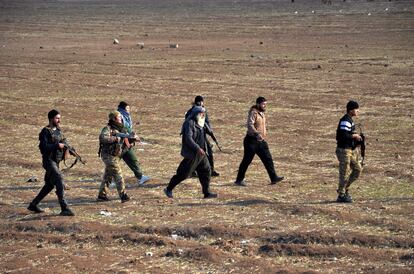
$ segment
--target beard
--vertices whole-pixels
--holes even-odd
[[[197,124],[201,127],[203,128],[205,124],[205,117],[201,117],[199,114],[197,117]]]

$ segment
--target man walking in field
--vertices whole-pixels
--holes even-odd
[[[45,184],[38,194],[28,206],[28,210],[37,213],[41,213],[45,211],[37,205],[56,187],[56,193],[61,209],[60,215],[65,216],[74,216],[74,214],[68,206],[64,196],[64,188],[63,175],[59,168],[59,164],[64,158],[65,150],[65,143],[68,144],[60,128],[61,118],[60,112],[54,109],[48,112],[49,124],[43,128],[39,135],[39,148],[42,155],[42,166],[46,171],[44,179],[45,180]]]
[[[135,146],[128,147],[130,148],[125,148],[121,156],[124,161],[133,172],[138,181],[138,185],[142,185],[146,183],[150,178],[150,177],[143,175],[136,155]],[[131,108],[129,104],[123,101],[121,101],[118,106],[118,110],[121,114],[122,122],[127,131],[128,134],[135,134],[133,131],[133,126],[130,111]],[[140,142],[138,135],[136,142]]]
[[[129,142],[124,139],[128,137],[117,136],[117,134],[127,134],[127,130],[123,127],[121,115],[118,111],[114,111],[109,114],[109,120],[107,125],[103,128],[99,137],[100,146],[99,153],[101,158],[105,165],[105,170],[102,183],[99,190],[98,201],[109,201],[108,195],[109,185],[113,179],[116,183],[117,191],[122,203],[129,201],[130,199],[125,190],[125,185],[120,165],[120,162],[122,151]]]
[[[256,100],[256,104],[251,107],[248,115],[247,124],[247,133],[244,139],[243,146],[244,144],[244,155],[240,164],[235,184],[239,186],[247,186],[244,180],[247,169],[256,154],[259,156],[265,167],[270,178],[271,184],[275,184],[283,180],[284,177],[277,176],[271,154],[266,139],[267,135],[265,109],[266,111],[267,102],[264,97],[258,97]]]
[[[212,150],[213,146],[209,141],[207,137],[206,139],[207,149],[207,156],[210,164],[211,170],[211,176],[214,177],[221,175],[215,170],[214,164],[213,149]],[[186,119],[190,115],[195,106],[200,106],[204,108],[205,108],[204,102],[204,98],[202,96],[198,95],[199,96],[196,96],[192,107],[186,112],[185,117]],[[211,131],[210,137],[212,137],[214,141],[215,139],[209,119],[208,114],[206,109],[205,116],[205,123],[210,129],[210,133]]]
[[[202,191],[204,195],[204,198],[216,198],[217,194],[210,192],[209,186],[211,177],[211,169],[206,153],[206,148],[205,131],[209,130],[205,123],[205,109],[200,106],[195,106],[183,124],[182,129],[182,145],[181,154],[184,158],[177,169],[176,174],[171,179],[167,187],[163,190],[167,197],[173,198],[173,189],[180,183],[189,177],[189,175],[196,170],[202,187]]]
[[[337,144],[336,153],[339,163],[339,183],[337,191],[338,195],[337,202],[342,203],[352,203],[352,198],[349,192],[349,188],[354,181],[359,177],[362,171],[362,167],[358,153],[356,149],[358,142],[362,142],[362,138],[359,134],[355,133],[355,125],[353,119],[354,117],[358,117],[359,113],[359,104],[355,101],[349,101],[346,106],[347,112],[340,120],[337,128],[336,135]]]

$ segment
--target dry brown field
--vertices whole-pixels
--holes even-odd
[[[0,273],[414,273],[414,112],[414,1],[332,1],[333,5],[322,5],[321,1],[207,0],[146,0],[142,1],[76,0],[0,0]],[[136,131],[148,145],[136,147],[143,172],[153,179],[139,188],[131,171],[123,164],[123,172],[132,201],[122,204],[113,189],[108,203],[95,202],[104,167],[97,155],[99,131],[106,125],[108,114],[123,99],[131,104]],[[211,188],[220,195],[217,199],[203,200],[198,180],[189,178],[174,190],[174,199],[167,199],[162,191],[181,161],[179,134],[184,115],[195,96],[204,95],[212,126],[223,148],[223,153],[215,149],[216,167],[221,176],[212,178]],[[62,127],[70,142],[88,162],[85,166],[79,164],[65,174],[66,196],[76,217],[62,217],[53,191],[40,205],[47,210],[44,214],[31,214],[26,208],[42,186],[44,173],[38,148],[38,133],[47,123],[47,112],[54,107],[62,112]],[[349,99],[358,100],[362,110],[356,123],[362,123],[368,141],[366,163],[361,178],[352,186],[353,204],[335,204],[338,172],[338,165],[335,155],[335,129]],[[268,141],[278,173],[287,178],[279,184],[271,185],[261,161],[256,157],[246,174],[247,188],[233,185],[242,156],[247,112],[258,95],[268,99]],[[39,178],[37,182],[26,182],[32,176]],[[105,210],[112,215],[106,216],[100,213]]]

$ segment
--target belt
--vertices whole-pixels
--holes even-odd
[[[351,147],[345,147],[337,146],[337,148],[344,149],[348,149],[355,150],[355,148]]]

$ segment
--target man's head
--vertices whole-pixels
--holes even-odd
[[[263,96],[262,98],[261,96],[256,99],[256,105],[259,110],[264,112],[266,109],[267,101]]]
[[[359,104],[355,101],[352,100],[348,102],[346,106],[347,112],[350,116],[358,116],[359,112]]]
[[[197,123],[200,127],[204,127],[205,121],[205,108],[204,108],[200,106],[195,106],[192,111],[191,116]]]
[[[118,106],[118,109],[120,109],[124,110],[129,113],[130,111],[130,106],[127,102],[123,101],[121,101]]]
[[[122,120],[121,113],[118,111],[113,111],[109,113],[108,117],[110,121],[112,121],[116,122],[120,124],[122,124]]]
[[[59,127],[61,119],[61,116],[59,111],[55,109],[53,109],[48,112],[48,114],[49,124],[53,126],[54,127]]]
[[[204,98],[202,96],[198,95],[199,96],[196,96],[194,101],[194,105],[204,107]]]

